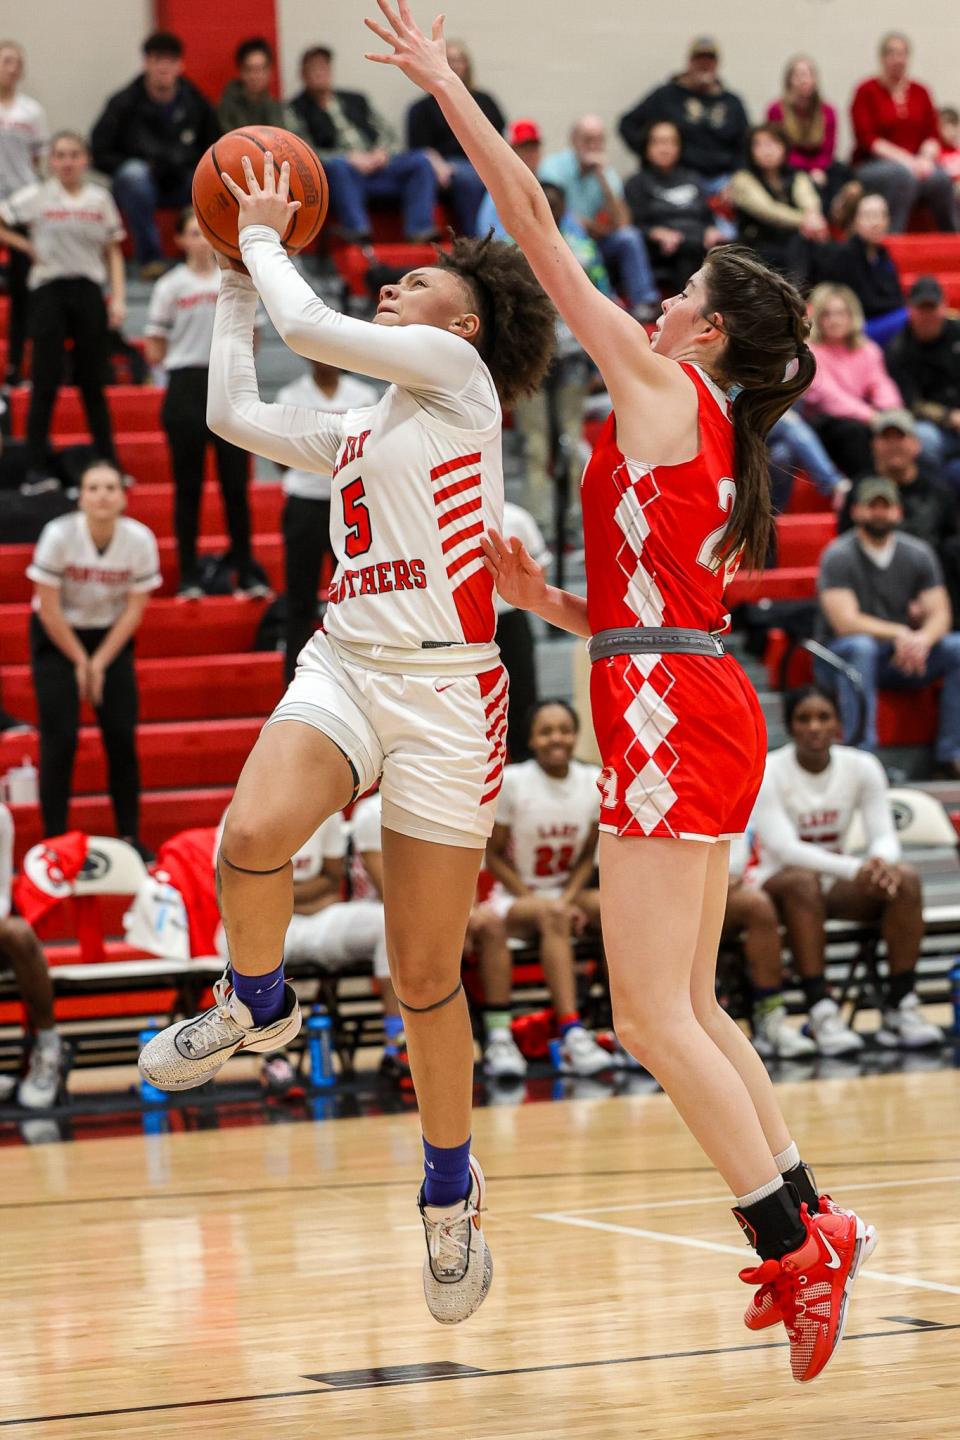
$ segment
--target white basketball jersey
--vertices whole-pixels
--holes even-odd
[[[533,890],[556,890],[562,888],[583,851],[592,827],[599,821],[600,795],[597,786],[600,768],[573,760],[564,779],[550,777],[534,759],[505,767],[495,823],[508,826],[511,832],[511,860],[524,884]]]
[[[316,879],[322,873],[325,859],[343,859],[346,854],[346,831],[342,815],[335,811],[314,833],[301,849],[292,857],[293,877],[294,883]]]
[[[323,625],[330,637],[347,645],[403,647],[422,650],[426,656],[439,647],[492,644],[496,625],[493,581],[482,562],[480,538],[489,527],[502,528],[503,486],[499,415],[485,430],[471,430],[451,425],[427,413],[410,392],[393,385],[371,408],[349,411],[343,418],[343,436],[332,475],[330,536],[338,561]]]

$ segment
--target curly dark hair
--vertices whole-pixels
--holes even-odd
[[[454,271],[470,288],[481,323],[477,347],[489,369],[502,403],[507,405],[536,391],[553,360],[556,332],[556,310],[536,279],[526,258],[516,246],[492,239],[492,233],[480,239],[455,237],[449,251],[438,256],[438,267]]]

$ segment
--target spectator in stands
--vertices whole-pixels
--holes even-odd
[[[128,86],[111,96],[93,128],[91,139],[95,167],[112,177],[114,196],[130,226],[135,254],[143,279],[154,279],[166,268],[156,221],[157,208],[182,208],[190,202],[192,178],[198,160],[220,133],[216,112],[203,95],[183,74],[183,45],[178,37],[165,31],[150,35],[143,43],[143,71]]]
[[[903,515],[900,528],[904,533],[926,542],[936,552],[941,564],[953,614],[960,615],[960,538],[958,534],[958,506],[954,493],[942,479],[940,469],[922,450],[917,425],[909,411],[896,409],[880,412],[872,418],[873,469],[876,475],[894,481]],[[852,495],[848,496],[839,518],[839,529],[845,532],[852,524],[851,507]]]
[[[790,1023],[782,994],[784,968],[778,911],[771,895],[752,883],[753,871],[750,867],[752,835],[734,837],[730,844],[730,876],[721,939],[728,941],[740,938],[751,991],[751,1021],[754,1047],[762,1057],[772,1059],[798,1059],[818,1053],[815,1042]]]
[[[626,182],[625,197],[634,223],[644,236],[658,283],[665,294],[672,295],[681,291],[689,276],[699,269],[706,251],[725,237],[716,225],[699,177],[681,163],[681,140],[679,128],[674,121],[660,121],[650,124],[641,155],[642,168]]]
[[[283,102],[273,95],[274,54],[271,46],[265,38],[257,36],[243,40],[237,47],[235,53],[236,77],[225,84],[218,109],[219,125],[222,133],[252,125],[264,125],[291,129],[291,119]]]
[[[866,320],[866,334],[880,345],[886,345],[902,327],[907,317],[903,293],[896,265],[883,242],[889,231],[889,210],[881,194],[868,193],[857,202],[853,218],[852,232],[846,242],[824,246],[816,252],[816,279],[849,286],[860,300]]]
[[[45,112],[39,103],[19,90],[25,63],[23,48],[11,40],[0,41],[0,202],[8,200],[16,192],[30,186],[37,179],[41,162],[47,148],[49,133]],[[10,385],[19,383],[26,336],[29,256],[25,249],[12,247],[7,251],[6,286],[10,304],[7,333],[8,347],[6,370],[3,383]],[[21,237],[26,239],[26,232],[20,227]]]
[[[560,1031],[562,1061],[578,1075],[591,1075],[612,1067],[612,1057],[584,1027],[577,1008],[573,938],[599,916],[599,892],[586,888],[593,871],[598,836],[599,800],[597,768],[572,759],[580,724],[577,714],[565,701],[543,700],[530,716],[529,744],[534,757],[522,764],[506,766],[497,808],[497,820],[487,848],[487,865],[497,882],[486,904],[505,921],[507,936],[539,940],[540,957]],[[518,1074],[518,1052],[510,1030],[509,965],[502,968],[503,992],[486,995],[484,1067],[492,1075]]]
[[[731,176],[741,163],[748,124],[746,109],[740,97],[725,88],[718,75],[719,49],[713,37],[700,36],[690,43],[686,70],[650,93],[619,122],[619,129],[624,142],[638,157],[642,156],[647,127],[658,121],[669,120],[676,124],[682,137],[682,164],[697,174],[708,194],[718,194],[724,190]]]
[[[950,176],[954,184],[955,206],[960,188],[960,111],[953,107],[943,107],[938,111],[939,132],[941,144],[940,163]]]
[[[380,791],[358,801],[351,818],[350,829],[355,864],[352,879],[352,890],[354,901],[374,900],[382,904],[383,894],[382,837],[382,809]],[[411,1073],[407,1053],[402,1016],[389,972],[375,963],[374,972],[379,984],[384,1014],[385,1046],[379,1069],[382,1077],[398,1082],[410,1081]]]
[[[11,886],[13,872],[14,826],[11,811],[0,803],[0,970],[12,970],[32,1039],[27,1069],[19,1084],[12,1076],[0,1075],[0,1102],[7,1100],[15,1089],[18,1103],[28,1109],[47,1109],[55,1104],[63,1076],[64,1054],[60,1035],[55,1024],[53,990],[43,949],[33,927],[13,913]]]
[[[409,107],[406,119],[406,137],[408,150],[424,152],[432,163],[441,193],[452,205],[459,233],[468,236],[485,233],[477,227],[477,212],[485,193],[485,188],[443,115],[434,96],[427,95]],[[467,88],[482,111],[499,133],[504,134],[506,120],[494,96],[474,87],[472,58],[463,42],[450,40],[446,44],[447,59],[454,72]]]
[[[924,275],[915,281],[908,295],[908,322],[887,348],[886,358],[888,367],[899,387],[905,403],[912,411],[923,431],[926,446],[941,463],[944,477],[960,492],[960,319],[949,315],[942,286],[934,276]]]
[[[831,542],[821,557],[818,584],[820,611],[816,637],[861,676],[859,690],[845,672],[836,676],[839,711],[847,741],[871,752],[877,748],[876,701],[878,688],[915,689],[943,679],[936,753],[938,768],[947,776],[960,779],[960,633],[953,632],[950,605],[939,560],[929,544],[899,532],[903,516],[898,488],[891,479],[868,477],[857,484],[852,515],[855,529]],[[819,661],[822,682],[831,683],[835,672]]]
[[[175,489],[175,522],[179,559],[178,599],[198,600],[203,594],[197,554],[197,541],[207,448],[212,445],[216,456],[217,470],[231,544],[229,564],[235,571],[236,592],[240,597],[262,598],[271,592],[266,575],[252,557],[248,495],[250,456],[211,432],[206,425],[206,396],[215,309],[221,274],[214,252],[202,232],[192,209],[187,207],[177,219],[177,242],[185,260],[158,280],[151,295],[145,331],[149,364],[163,367],[168,380],[161,414],[170,449]]]
[[[606,131],[603,120],[597,115],[584,115],[571,129],[569,149],[545,157],[538,173],[543,184],[557,185],[565,193],[566,207],[598,246],[605,264],[616,271],[619,287],[636,317],[644,322],[653,319],[660,311],[660,295],[653,276],[643,237],[631,222],[621,179],[608,160]]]
[[[528,612],[511,605],[495,592],[495,605],[497,617],[496,639],[510,682],[508,709],[507,750],[509,759],[514,762],[530,759],[529,736],[529,718],[538,703],[538,692],[534,638]],[[506,539],[518,538],[536,564],[545,567],[550,563],[550,554],[539,527],[531,514],[520,506],[507,501],[504,505],[502,533]]]
[[[808,56],[798,55],[791,59],[784,70],[781,97],[769,105],[766,119],[781,128],[788,144],[787,161],[794,168],[806,172],[818,192],[823,210],[834,216],[838,213],[833,208],[834,202],[843,197],[837,209],[842,212],[853,195],[862,194],[862,186],[852,178],[852,169],[836,160],[837,113],[834,107],[823,100],[819,90],[819,77],[814,63]]]
[[[511,124],[507,137],[512,148],[534,174],[538,173],[542,158],[542,135],[537,122],[531,119],[519,119]],[[497,213],[491,195],[485,191],[477,213],[476,232],[480,237],[492,230],[494,239],[505,240],[510,238],[505,231]]]
[[[125,232],[109,191],[89,180],[87,143],[78,135],[63,131],[53,137],[50,150],[50,179],[31,183],[0,203],[0,243],[22,250],[29,258],[30,328],[32,339],[31,393],[27,424],[27,483],[39,482],[48,472],[49,429],[63,371],[66,339],[73,339],[75,376],[98,457],[116,463],[110,418],[103,388],[108,328],[121,326],[125,317],[125,275],[120,243]],[[109,283],[109,300],[104,303],[103,285]]]
[[[364,245],[372,239],[368,203],[401,204],[406,238],[414,244],[437,237],[434,215],[437,191],[435,171],[427,155],[420,151],[401,152],[394,131],[363,93],[334,89],[333,53],[327,46],[315,46],[305,51],[300,64],[304,88],[290,103],[304,136],[314,147],[326,170],[330,194],[330,205],[346,239]]]
[[[875,413],[901,406],[900,392],[886,370],[881,349],[864,334],[864,313],[855,292],[842,285],[820,284],[809,297],[812,326],[809,342],[817,362],[817,372],[804,398],[804,411],[833,460],[846,475],[856,479],[872,470],[871,422]]]
[[[901,850],[887,800],[887,779],[876,758],[838,744],[840,718],[831,692],[812,684],[788,693],[783,704],[790,743],[767,756],[765,774],[751,823],[759,853],[759,863],[751,878],[773,898],[786,928],[790,950],[806,996],[809,1032],[823,1055],[843,1054],[862,1049],[863,1040],[846,1026],[825,981],[826,921],[832,918],[878,924],[884,939],[888,969],[880,1030],[873,1037],[881,1046],[913,1048],[942,1044],[942,1031],[924,1019],[916,992],[916,969],[923,932],[922,888],[915,868],[902,863]],[[858,813],[866,834],[866,857],[843,854],[843,840]]]
[[[902,33],[891,32],[882,37],[879,48],[880,74],[863,82],[855,91],[850,114],[855,137],[854,160],[859,178],[865,189],[883,194],[889,206],[893,234],[907,230],[912,208],[920,200],[931,209],[937,230],[955,231],[957,227],[952,180],[940,163],[941,147],[938,116],[928,89],[909,78],[910,42]]]
[[[81,702],[88,701],[95,712],[107,754],[109,785],[118,834],[144,853],[139,841],[139,772],[136,742],[138,696],[134,662],[134,637],[143,617],[149,593],[162,584],[156,538],[145,525],[123,516],[125,497],[120,472],[105,462],[93,462],[82,474],[78,510],[49,522],[40,534],[27,575],[34,583],[31,652],[40,730],[39,786],[45,836],[56,836],[66,831]]]
[[[787,140],[781,128],[768,122],[752,127],[748,133],[746,163],[731,178],[730,191],[739,238],[754,249],[767,264],[804,282],[811,269],[810,247],[822,243],[830,237],[815,185],[805,171],[796,169],[787,163]]]
[[[298,655],[318,625],[317,594],[325,557],[335,564],[330,541],[330,517],[331,477],[289,468],[284,472],[283,487],[286,497],[282,524],[285,555],[286,636],[285,641],[285,672],[288,683],[293,677]],[[275,403],[310,408],[322,413],[341,414],[375,405],[379,397],[376,389],[368,382],[316,360],[305,373],[279,390]]]

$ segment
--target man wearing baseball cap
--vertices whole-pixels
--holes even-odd
[[[897,488],[903,515],[901,527],[904,532],[924,540],[937,550],[942,562],[946,559],[940,545],[955,538],[958,530],[958,506],[952,490],[941,478],[940,469],[923,450],[917,422],[909,410],[899,407],[875,412],[871,422],[872,473],[893,482]],[[839,531],[844,532],[853,526],[852,512],[856,491],[851,490],[839,517]]]
[[[655,122],[668,120],[677,125],[682,136],[682,165],[696,173],[706,191],[713,194],[724,188],[730,176],[740,165],[748,124],[746,109],[739,95],[726,89],[718,75],[719,49],[713,36],[696,36],[688,45],[686,69],[654,90],[620,120],[619,129],[624,142],[640,158],[648,127]]]
[[[872,752],[877,748],[876,709],[878,689],[918,689],[937,679],[943,679],[936,750],[938,772],[960,779],[960,634],[953,632],[951,608],[939,560],[930,545],[899,530],[903,514],[897,485],[890,478],[869,475],[856,485],[852,510],[854,529],[833,541],[822,554],[818,582],[820,612],[816,637],[861,676],[864,711],[861,730],[861,696],[849,678],[818,661],[818,679],[835,688],[846,740]]]
[[[920,423],[925,444],[941,460],[945,480],[960,491],[960,320],[949,313],[943,289],[938,279],[931,275],[922,275],[913,283],[907,298],[908,322],[887,349],[887,363],[906,403]]]

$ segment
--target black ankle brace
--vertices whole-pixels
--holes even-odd
[[[442,1008],[455,999],[463,988],[461,979],[454,989],[445,997],[430,1005],[423,1007],[415,1007],[407,1004],[397,995],[398,1003],[402,1009],[411,1013],[426,1013]]]

